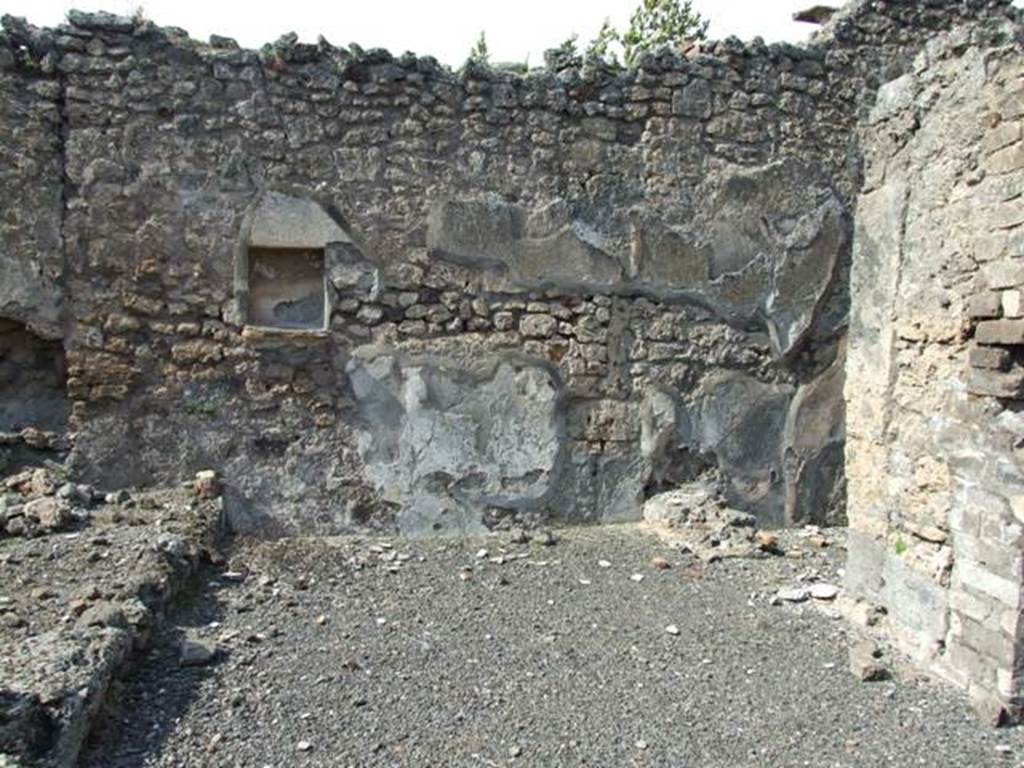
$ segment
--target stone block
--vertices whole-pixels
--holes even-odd
[[[1024,285],[1024,260],[1011,258],[985,263],[982,268],[982,274],[988,287],[993,290],[1008,289]]]
[[[1007,252],[1007,242],[1008,240],[1006,232],[995,232],[975,239],[972,244],[973,246],[973,255],[976,260],[983,263],[990,262],[1003,258]]]
[[[950,667],[960,673],[967,679],[981,686],[995,688],[995,672],[991,660],[975,650],[958,641],[954,640],[949,645],[946,656],[946,660]]]
[[[1002,122],[988,131],[982,141],[982,151],[986,154],[990,154],[1013,144],[1021,139],[1021,125],[1017,122]]]
[[[495,328],[500,331],[507,331],[512,330],[515,326],[515,317],[513,313],[506,311],[500,311],[495,314],[493,320]]]
[[[687,117],[708,118],[712,111],[712,93],[709,83],[704,80],[695,80],[674,94],[672,102],[672,110],[673,114]]]
[[[686,525],[692,519],[698,519],[712,505],[714,498],[713,490],[700,482],[686,484],[685,486],[660,494],[649,499],[643,504],[643,519],[650,523],[678,526]]]
[[[30,501],[23,506],[24,515],[36,521],[44,530],[59,530],[68,525],[71,520],[71,516],[67,508],[55,498],[47,497]]]
[[[557,327],[557,322],[555,318],[549,315],[543,314],[537,314],[524,316],[520,323],[520,330],[523,335],[530,338],[548,338],[555,334]]]
[[[249,212],[248,246],[277,249],[322,249],[329,243],[352,243],[351,237],[339,224],[334,216],[314,200],[293,197],[276,192],[268,191],[263,194],[255,208]]]
[[[1024,143],[1018,142],[1017,143],[997,151],[988,157],[985,163],[985,167],[988,172],[998,174],[1011,172],[1024,168]]]
[[[201,363],[206,364],[216,363],[223,359],[223,348],[216,343],[203,340],[198,340],[179,343],[172,346],[171,357],[176,363],[183,364]]]
[[[880,576],[883,585],[881,604],[888,610],[891,621],[908,632],[917,651],[927,653],[943,641],[948,631],[948,590],[932,577],[922,574],[896,552],[886,551],[884,557],[884,562]]]
[[[1009,318],[1019,318],[1024,316],[1024,297],[1021,290],[1006,290],[1002,292],[1001,299],[1002,309],[1004,317]]]
[[[844,588],[853,596],[865,598],[868,603],[877,603],[883,586],[882,577],[885,554],[883,546],[879,541],[856,530],[851,529],[848,533],[847,549],[848,553]]]
[[[958,559],[963,558],[983,564],[987,572],[1015,581],[1020,570],[1020,554],[1016,547],[986,538],[977,539],[967,536],[959,536],[956,543],[956,555]],[[966,586],[971,586],[968,581]]]
[[[872,640],[864,639],[853,644],[850,649],[849,656],[850,671],[858,679],[865,682],[885,680],[891,675],[883,659],[883,654],[881,650]]]
[[[993,319],[1001,317],[1001,299],[1000,294],[993,292],[987,292],[969,297],[967,301],[967,310],[968,316],[972,319]]]
[[[968,372],[967,388],[972,394],[1000,398],[1010,398],[1014,399],[1024,397],[1024,369],[1019,368],[1009,371],[1003,371],[971,367]]]
[[[398,325],[398,332],[404,335],[416,337],[421,337],[426,335],[428,330],[426,323],[420,320],[406,320]]]
[[[994,613],[1000,608],[1001,604],[986,597],[976,595],[966,589],[952,589],[950,595],[950,609],[962,617],[967,617],[975,621],[984,623],[989,621]]]
[[[1012,638],[1003,634],[998,627],[991,630],[979,622],[964,616],[961,620],[961,641],[990,659],[996,666],[1004,668],[1012,666],[1015,656],[1015,645]]]
[[[1018,637],[1020,633],[1022,616],[1021,611],[1016,608],[1006,608],[1001,613],[999,620],[999,625],[1005,635],[1012,637]]]
[[[354,245],[346,243],[333,243],[327,248],[325,265],[330,283],[342,297],[375,300],[381,291],[381,277],[377,266],[365,258]]]
[[[1004,120],[1013,120],[1024,116],[1024,91],[1017,89],[1013,89],[1008,91],[1001,95],[996,105],[996,109]]]
[[[1011,200],[1003,201],[987,207],[984,219],[992,230],[1005,230],[1014,228],[1024,222],[1024,201],[1019,198]],[[1019,181],[1013,185],[1015,190],[1019,188]]]
[[[1013,345],[1024,344],[1024,319],[1010,319],[1008,320],[987,320],[978,324],[975,337],[977,343],[985,345]]]
[[[1024,522],[1024,495],[1010,495],[1007,500],[1009,507],[1015,519],[1020,522]]]
[[[1008,370],[1012,361],[1012,357],[1009,351],[1003,348],[991,346],[975,346],[971,347],[968,353],[968,362],[971,367],[984,369],[1002,371]]]
[[[997,670],[997,690],[1000,696],[1007,699],[1015,697],[1019,697],[1019,687],[1018,676],[1014,670],[1006,669]]]
[[[966,558],[962,557],[957,559],[955,578],[979,592],[989,596],[1008,606],[1017,606],[1020,600],[1021,586],[1018,581],[1005,578],[992,573],[983,565]]]
[[[935,526],[927,525],[916,525],[908,523],[907,528],[912,535],[921,540],[936,544],[944,544],[948,538],[947,532]]]
[[[1004,727],[1012,723],[1013,719],[1005,703],[999,695],[977,686],[971,685],[969,696],[972,707],[982,722],[988,726],[997,728]]]
[[[1000,233],[1006,236],[1006,247],[1007,255],[1012,258],[1024,259],[1024,230],[1019,228],[1011,231]]]

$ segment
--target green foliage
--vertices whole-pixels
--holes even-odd
[[[663,46],[680,45],[686,42],[706,39],[709,22],[693,7],[692,0],[641,0],[631,17],[629,28],[624,32],[618,32],[606,18],[597,36],[586,48],[586,58],[618,64],[616,50],[620,48],[626,66],[632,68],[637,66],[641,54]]]
[[[906,552],[908,548],[905,542],[902,537],[897,537],[894,543],[894,551],[897,556],[902,556]]]
[[[480,36],[470,51],[468,59],[473,62],[484,64],[488,63],[490,55],[485,33],[484,31],[481,31]]]
[[[201,398],[197,397],[183,398],[182,405],[182,410],[189,415],[210,418],[216,417],[220,409],[222,403],[218,402],[218,398],[212,397]]]
[[[702,40],[706,38],[708,23],[692,6],[692,0],[643,0],[632,15],[629,28],[621,38],[626,66],[635,66],[641,53],[666,45],[695,40]]]
[[[512,73],[520,75],[526,75],[529,71],[529,64],[528,60],[521,62],[497,62],[490,65],[495,71]]]
[[[574,33],[559,45],[555,50],[561,55],[569,57],[575,57],[578,53],[578,35]]]
[[[614,50],[614,46],[620,43],[620,35],[611,24],[610,20],[606,18],[596,37],[590,42],[585,52],[585,59],[590,60],[599,60],[614,64],[618,64],[618,58]]]

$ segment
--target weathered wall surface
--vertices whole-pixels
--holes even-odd
[[[1024,431],[1019,405],[1024,393],[1020,353],[1024,330],[1020,300],[1024,275],[1024,145],[1021,141],[1024,95],[1021,24],[961,29],[935,39],[919,57],[912,71],[882,86],[865,130],[866,184],[857,205],[852,281],[852,310],[846,382],[849,543],[848,582],[854,593],[885,605],[900,643],[928,665],[968,688],[990,714],[1006,704],[1018,710],[1022,701],[1020,640],[1024,471],[1019,450]]]
[[[224,471],[239,511],[309,530],[382,523],[409,531],[474,528],[506,518],[618,519],[636,517],[647,491],[717,466],[732,501],[774,523],[842,516],[841,468],[835,457],[842,413],[799,393],[828,379],[846,313],[836,278],[847,266],[849,221],[846,205],[857,179],[847,148],[848,120],[821,51],[735,47],[691,62],[668,56],[631,75],[566,68],[523,78],[472,68],[458,77],[426,60],[282,43],[264,54],[196,43],[172,32],[112,18],[72,16],[73,24],[54,33],[20,32],[43,55],[31,74],[15,60],[10,76],[61,89],[64,140],[67,346],[79,472],[104,484],[172,481],[208,465]],[[237,266],[248,246],[325,248],[327,330],[289,333],[248,329],[253,307],[275,307]],[[822,420],[821,440],[793,439],[794,424]],[[816,479],[808,501],[793,489],[797,476]],[[306,199],[339,231],[313,224]]]
[[[63,141],[61,107],[62,88],[56,79],[43,74],[30,53],[4,39],[0,45],[0,252],[0,472],[6,473],[45,459],[60,459],[67,447],[66,439],[69,405],[65,390],[63,307]]]
[[[2,151],[19,162],[0,171],[14,225],[2,258],[16,260],[19,277],[0,290],[0,313],[64,335],[75,441],[74,467],[85,478],[108,486],[173,481],[210,466],[225,474],[235,524],[327,531],[377,524],[409,532],[474,529],[516,519],[636,519],[645,495],[701,475],[717,476],[728,501],[771,524],[841,520],[844,516],[842,363],[853,200],[862,181],[855,126],[884,60],[887,74],[899,74],[932,30],[1004,8],[1002,1],[935,4],[857,2],[815,44],[802,48],[725,41],[692,58],[657,54],[629,73],[552,59],[550,68],[522,77],[472,66],[455,75],[429,59],[298,44],[286,37],[257,54],[220,37],[201,45],[179,31],[105,15],[74,14],[59,30],[37,30],[8,18],[0,48],[5,95]],[[318,306],[314,268],[324,269],[324,302]],[[292,270],[280,260],[299,250],[305,262]],[[36,272],[40,291],[21,289]],[[257,328],[278,319],[291,330]]]
[[[30,325],[35,332],[54,338],[61,337],[61,284],[64,257],[61,233],[63,214],[63,156],[60,103],[62,88],[55,78],[44,76],[30,53],[2,38],[0,46],[0,189],[4,197],[0,229],[0,316]]]

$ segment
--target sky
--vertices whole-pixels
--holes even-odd
[[[527,61],[532,65],[542,65],[543,50],[556,46],[576,32],[582,42],[592,39],[606,17],[622,29],[639,0],[377,0],[357,2],[350,0],[289,0],[285,2],[234,2],[230,0],[75,0],[3,0],[2,12],[25,17],[36,26],[51,26],[61,22],[69,8],[130,14],[140,7],[146,17],[161,25],[183,27],[195,38],[206,40],[212,32],[234,38],[247,47],[258,47],[294,30],[303,41],[315,42],[321,34],[337,46],[355,42],[364,48],[385,47],[396,55],[408,50],[459,66],[482,31],[486,32],[492,62]],[[780,40],[798,41],[807,37],[815,26],[791,21],[793,13],[816,3],[811,0],[695,0],[695,5],[711,23],[710,36],[717,39],[733,34],[745,40],[759,35],[769,42]]]

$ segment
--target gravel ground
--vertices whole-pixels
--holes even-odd
[[[120,707],[109,712],[81,764],[87,768],[141,766],[506,766],[951,766],[1024,765],[1024,730],[995,731],[979,724],[959,692],[923,678],[860,684],[847,671],[846,647],[855,630],[812,605],[770,605],[775,590],[811,576],[834,581],[843,555],[838,545],[798,559],[779,557],[700,564],[633,526],[561,530],[556,545],[510,544],[508,537],[453,541],[295,540],[244,547],[229,562],[233,573],[211,573],[207,589],[179,609],[176,620],[121,690]],[[177,655],[186,636],[218,647],[217,657],[207,666],[181,667]],[[651,564],[660,555],[673,566],[662,571]]]

